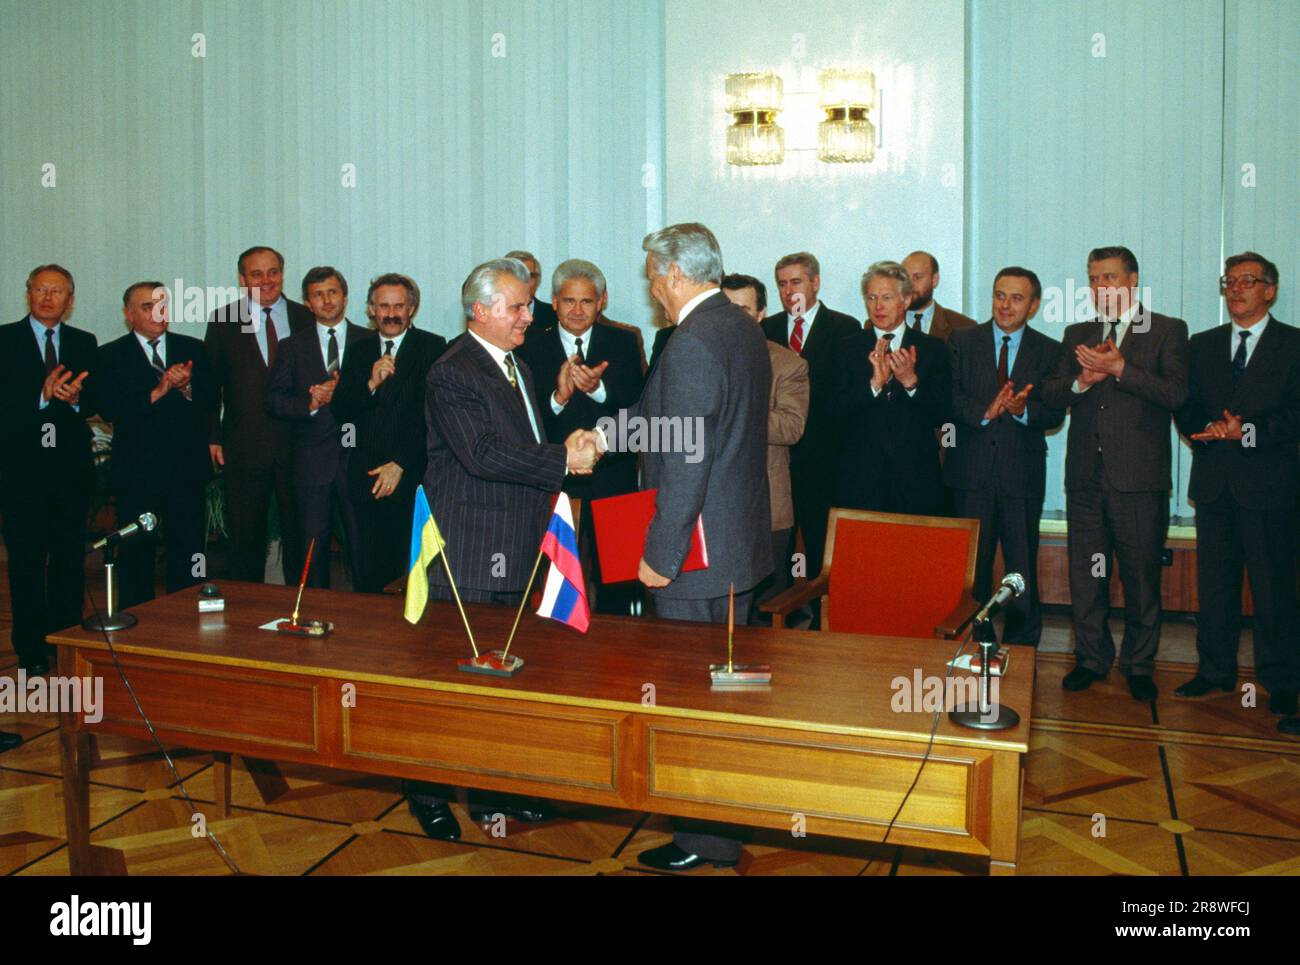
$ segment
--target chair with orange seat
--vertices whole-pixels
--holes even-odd
[[[892,514],[832,507],[821,572],[815,578],[796,585],[761,605],[760,610],[773,614],[773,626],[783,627],[787,616],[820,596],[822,630],[889,636],[956,638],[980,608],[972,593],[980,524],[978,520]]]

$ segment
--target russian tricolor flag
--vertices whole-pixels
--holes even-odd
[[[551,562],[538,615],[565,623],[584,633],[588,630],[590,622],[589,609],[579,557],[571,505],[567,494],[560,493],[556,502],[550,522],[542,543],[542,551]]]

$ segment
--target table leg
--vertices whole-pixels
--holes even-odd
[[[68,728],[68,722],[64,721],[61,733],[61,750],[63,774],[63,790],[70,873],[74,875],[91,874],[89,783],[90,740],[87,732]]]
[[[216,812],[218,817],[227,818],[231,816],[231,794],[232,790],[231,775],[231,754],[224,752],[213,752],[213,775]]]
[[[993,790],[990,852],[990,875],[1017,875],[1019,862],[1023,779],[1020,754],[1012,751],[995,752],[993,763]]]

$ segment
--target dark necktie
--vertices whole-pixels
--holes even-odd
[[[920,332],[921,330],[921,323],[924,312],[917,312],[914,316],[913,330]]]
[[[576,337],[576,351],[578,363],[584,365],[586,361],[582,345],[582,337]]]
[[[1001,347],[999,353],[997,371],[1000,388],[1009,381],[1009,349],[1010,335],[1003,335]]]
[[[278,338],[274,324],[272,320],[272,309],[268,307],[264,309],[264,325],[266,334],[267,350],[267,362],[268,368],[274,364],[275,357],[278,346]]]
[[[161,377],[166,371],[166,367],[158,351],[159,338],[149,339],[148,343],[151,349],[151,364],[156,373]]]
[[[804,336],[804,318],[801,316],[795,319],[794,328],[789,340],[789,345],[790,349],[801,356],[803,346]]]
[[[327,353],[326,364],[328,376],[332,376],[339,370],[339,350],[335,332],[332,327],[329,331],[329,340],[327,348]]]
[[[47,375],[57,367],[58,362],[53,343],[53,329],[47,328],[45,333],[44,360],[45,371]]]
[[[894,396],[894,391],[895,379],[890,373],[885,389],[886,398],[891,400]],[[885,342],[885,355],[892,354],[892,341],[895,333],[890,332],[881,336]]]
[[[529,419],[531,432],[531,417],[521,384],[521,380],[517,377],[515,361],[512,353],[507,353],[504,357],[504,362],[506,367],[508,380]]]
[[[1118,320],[1114,320],[1109,323],[1109,328],[1105,340],[1117,346],[1117,334],[1120,323]]]
[[[385,350],[383,354],[389,356],[393,355],[394,345],[394,340],[385,340]]]
[[[1239,332],[1239,343],[1232,361],[1232,374],[1234,386],[1244,374],[1247,366],[1247,341],[1252,333],[1248,331]]]

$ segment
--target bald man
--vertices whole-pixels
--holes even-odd
[[[976,326],[975,320],[958,312],[943,307],[934,300],[934,292],[940,281],[939,263],[933,255],[925,251],[914,251],[903,260],[902,264],[911,281],[912,295],[905,321],[908,328],[933,336],[946,342],[953,331]]]

